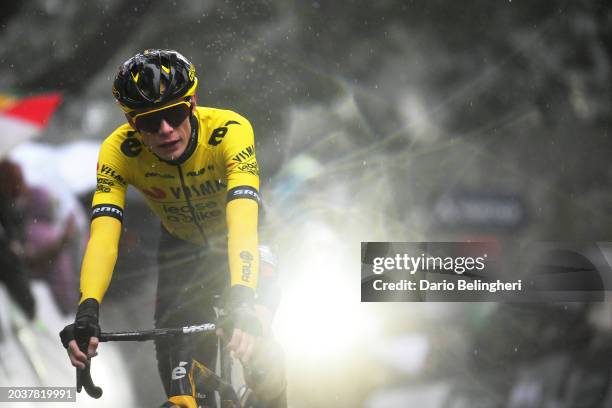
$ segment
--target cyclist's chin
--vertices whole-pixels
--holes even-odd
[[[184,152],[186,148],[186,144],[183,140],[179,140],[179,141],[172,144],[158,146],[154,149],[154,153],[159,157],[164,160],[174,160],[181,156]]]

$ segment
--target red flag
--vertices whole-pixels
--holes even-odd
[[[37,136],[47,125],[53,113],[63,98],[60,93],[51,93],[20,99],[14,99],[0,95],[0,156],[4,155],[13,147],[19,143]]]

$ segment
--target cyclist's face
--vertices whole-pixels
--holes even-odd
[[[137,129],[142,136],[144,144],[154,153],[163,160],[173,160],[181,156],[187,147],[191,131],[191,126],[189,118],[195,106],[195,99],[191,102],[176,101],[167,105],[166,109],[152,111],[151,113],[140,113],[129,119],[132,126]],[[153,129],[157,127],[157,131]]]

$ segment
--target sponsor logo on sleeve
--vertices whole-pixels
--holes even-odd
[[[238,186],[240,187],[235,187],[228,191],[227,198],[228,202],[232,200],[240,198],[244,198],[251,199],[261,204],[261,199],[259,194],[257,190],[253,187],[249,186]]]
[[[128,184],[127,183],[125,179],[117,172],[109,166],[105,164],[101,164],[101,168],[99,164],[98,167],[98,175],[101,176],[107,176],[111,178],[119,183],[124,186]]]
[[[252,268],[252,263],[254,259],[253,255],[251,252],[247,251],[241,251],[240,253],[240,257],[242,261],[242,273],[241,277],[244,282],[249,282]]]
[[[237,163],[242,163],[249,160],[249,159],[255,155],[255,149],[254,145],[251,145],[244,149],[232,158],[233,161]]]
[[[243,163],[238,165],[237,168],[240,171],[249,173],[254,175],[257,176],[259,175],[259,170],[257,161],[252,163]]]
[[[101,177],[97,177],[97,181],[96,192],[108,193],[111,192],[111,188],[115,185],[113,181],[109,179]]]
[[[98,217],[105,216],[109,216],[117,219],[122,222],[123,218],[123,209],[117,205],[109,204],[100,204],[92,207],[92,214],[91,218],[94,219]]]

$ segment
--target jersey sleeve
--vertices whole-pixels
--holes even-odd
[[[220,158],[223,162],[225,166],[228,184],[228,190],[241,186],[249,186],[257,190],[259,189],[259,169],[255,153],[254,134],[251,125],[248,120],[236,114],[236,118],[224,121],[224,125],[214,130],[213,133],[225,133],[220,144],[219,149]]]
[[[93,298],[101,303],[110,283],[118,254],[118,246],[121,230],[121,224],[117,219],[110,217],[99,217],[92,220],[90,237],[84,254],[80,279],[80,303],[86,299]]]
[[[125,202],[125,196],[127,188],[128,168],[125,157],[110,137],[103,144],[101,148],[97,165],[96,186],[96,190],[93,197],[92,206],[92,219],[103,216],[109,216],[122,221]]]
[[[228,229],[228,255],[230,274],[230,286],[240,285],[247,286],[255,291],[258,283],[259,267],[258,236],[257,232],[258,216],[258,204],[251,200],[240,199],[227,202],[226,214]]]
[[[111,280],[117,257],[127,186],[127,166],[119,148],[114,145],[115,140],[108,138],[101,147],[97,167],[97,184],[92,203],[91,226],[90,236],[82,263],[80,280],[81,302],[88,298],[93,298],[101,302],[106,292]]]
[[[253,130],[250,123],[243,117],[236,115],[236,117],[225,121],[221,131],[224,135],[219,147],[220,158],[225,166],[228,187],[226,212],[228,231],[228,251],[231,286],[242,285],[255,290],[257,286],[259,265],[258,240],[258,209],[260,204],[259,187],[259,168],[256,160]]]

